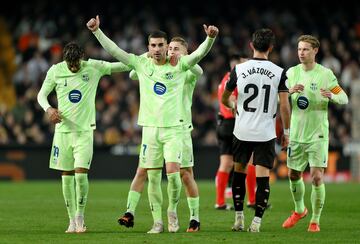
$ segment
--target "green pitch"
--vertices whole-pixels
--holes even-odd
[[[20,183],[0,182],[0,243],[195,243],[325,243],[360,243],[360,185],[355,183],[343,184],[326,184],[326,201],[322,216],[320,233],[307,233],[307,227],[310,216],[300,221],[294,228],[287,230],[282,229],[281,224],[289,215],[293,205],[287,182],[278,182],[271,185],[271,194],[270,198],[273,208],[265,213],[260,233],[232,232],[231,227],[235,216],[232,211],[214,210],[215,192],[213,181],[198,181],[201,196],[200,205],[201,231],[197,233],[186,233],[189,216],[186,199],[183,191],[178,213],[181,227],[179,233],[146,234],[152,224],[152,220],[148,204],[146,190],[142,196],[135,218],[135,227],[128,229],[117,224],[117,219],[125,210],[126,200],[130,182],[126,181],[94,181],[90,180],[90,189],[85,221],[89,232],[82,234],[64,234],[68,224],[68,220],[62,196],[60,179],[56,181],[36,181]],[[253,210],[245,209],[246,227],[249,225],[254,214]],[[311,210],[310,197],[310,184],[306,183],[306,206]],[[166,185],[163,184],[164,202],[167,206]],[[163,217],[166,229],[166,208],[164,208]]]

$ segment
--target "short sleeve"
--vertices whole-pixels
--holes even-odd
[[[236,70],[235,68],[231,71],[230,75],[230,79],[227,81],[226,86],[226,90],[230,91],[234,91],[235,87],[236,89],[237,83],[237,77]]]

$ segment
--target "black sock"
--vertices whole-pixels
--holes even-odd
[[[246,189],[245,184],[246,174],[242,173],[239,173],[234,171],[233,173],[232,190],[233,199],[235,211],[243,211],[244,197],[245,199]]]
[[[270,177],[256,177],[257,184],[256,197],[256,205],[255,216],[258,217],[262,218],[262,217],[267,206],[268,201],[270,193],[269,178]]]

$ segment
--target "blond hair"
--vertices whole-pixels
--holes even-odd
[[[312,48],[318,48],[320,47],[320,43],[318,39],[315,37],[311,35],[302,35],[298,38],[298,42],[306,42],[310,44],[311,44]]]
[[[184,38],[177,36],[175,38],[174,36],[171,40],[171,42],[178,42],[186,48],[187,51],[188,47],[188,44],[185,40]]]

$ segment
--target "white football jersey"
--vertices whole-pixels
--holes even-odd
[[[278,96],[278,92],[288,92],[288,88],[286,86],[286,75],[284,69],[269,61],[264,59],[252,59],[250,60],[235,66],[231,73],[230,78],[226,86],[227,90],[232,91],[237,87],[238,91],[237,110],[234,130],[233,134],[240,140],[245,141],[259,141],[257,142],[268,141],[277,137],[275,127],[277,108]]]

